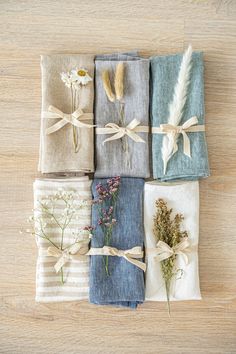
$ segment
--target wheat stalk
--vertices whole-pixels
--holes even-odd
[[[123,62],[119,62],[117,65],[115,75],[114,84],[116,95],[117,100],[119,100],[119,101],[123,98],[124,90],[124,64]]]
[[[108,70],[104,71],[103,70],[102,77],[102,78],[104,89],[108,98],[111,102],[114,102],[115,100],[115,96],[112,90],[110,81],[109,74]]]
[[[192,54],[192,48],[190,45],[184,54],[180,68],[177,82],[175,88],[172,101],[169,106],[169,112],[168,123],[177,126],[180,122],[182,118],[184,108],[186,101],[190,79],[191,64]],[[165,175],[168,162],[173,155],[176,151],[175,147],[178,137],[178,135],[174,133],[169,133],[164,135],[163,139],[162,148],[162,156],[164,167],[164,173]]]

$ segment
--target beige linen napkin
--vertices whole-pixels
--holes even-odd
[[[94,74],[94,55],[64,55],[58,54],[56,55],[43,55],[41,58],[42,82],[42,106],[41,127],[40,142],[39,163],[38,170],[43,173],[66,172],[94,172],[94,150],[93,146],[94,132],[94,128],[76,128],[78,133],[79,148],[78,152],[74,152],[73,137],[73,128],[71,123],[67,123],[64,127],[50,134],[45,131],[56,123],[60,121],[60,118],[50,119],[45,117],[51,105],[67,114],[71,114],[78,108],[82,109],[84,113],[93,113],[94,91],[94,84],[93,80]],[[74,98],[74,103],[72,108],[72,101],[71,88],[66,86],[61,77],[61,73],[66,73],[80,69],[86,69],[92,80],[85,85],[81,85],[80,89],[76,91]],[[89,120],[83,120],[82,116],[78,119],[83,123],[93,125],[93,114]]]

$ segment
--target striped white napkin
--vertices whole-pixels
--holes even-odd
[[[86,227],[91,225],[91,182],[87,176],[83,177],[55,179],[37,179],[34,183],[34,212],[36,231],[39,226],[39,217],[43,222],[43,229],[46,235],[58,246],[60,246],[61,238],[61,230],[53,218],[48,215],[43,210],[41,203],[46,201],[51,196],[59,192],[64,193],[73,192],[73,205],[76,209],[76,217],[74,216],[65,231],[63,241],[63,249],[80,240],[87,242],[84,247],[88,247],[89,239],[89,233],[81,231]],[[50,242],[37,235],[38,256],[36,274],[36,302],[43,302],[74,301],[88,298],[89,286],[89,257],[82,255],[66,262],[62,269],[63,273],[64,284],[61,283],[61,270],[57,274],[54,267],[58,260],[58,258],[48,255],[48,247],[52,246]],[[61,198],[53,202],[55,204],[54,212],[57,218],[65,211],[65,203]]]

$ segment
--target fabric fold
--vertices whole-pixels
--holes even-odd
[[[166,292],[160,264],[160,241],[158,245],[153,231],[154,225],[154,216],[156,212],[155,203],[160,198],[167,202],[169,208],[173,208],[174,215],[178,213],[182,214],[184,218],[181,229],[186,230],[188,234],[187,240],[182,241],[183,248],[179,245],[179,251],[176,251],[177,255],[176,262],[176,269],[181,271],[182,274],[172,279],[170,297],[170,301],[185,300],[200,300],[201,296],[199,284],[198,255],[199,223],[199,185],[197,180],[190,182],[163,183],[153,182],[149,182],[145,183],[144,192],[144,217],[145,239],[146,259],[147,269],[145,275],[145,282],[146,286],[145,295],[145,299],[149,301],[166,301]],[[155,252],[157,245],[159,248],[159,258]],[[172,252],[172,250],[168,250],[164,248],[164,251]]]
[[[91,182],[86,176],[84,177],[53,179],[37,179],[34,183],[34,219],[36,239],[38,250],[38,255],[36,271],[36,302],[42,302],[74,301],[88,298],[89,286],[89,257],[85,255],[88,252],[90,239],[89,232],[85,230],[91,223]],[[61,226],[63,227],[66,213],[68,213],[68,225],[63,233],[63,242]],[[63,273],[63,279],[64,283],[61,282],[62,271]],[[49,238],[50,242],[45,237]]]
[[[184,72],[184,65],[187,58],[181,54],[151,57],[151,109],[152,141],[152,150],[153,172],[154,178],[163,181],[183,179],[184,180],[195,180],[209,176],[209,171],[207,147],[205,135],[204,86],[204,77],[203,56],[201,52],[193,52],[191,56],[190,65],[190,72],[186,67],[186,72]],[[171,122],[168,119],[171,108],[173,111],[173,101],[175,97],[175,104],[181,106],[181,99],[177,99],[185,96],[184,91],[181,97],[181,90],[183,90],[183,83],[186,79],[187,97],[183,109],[182,117],[177,127],[169,127],[165,125]],[[170,157],[167,167],[163,161],[163,151],[169,148],[162,145],[164,138],[167,133],[171,140],[177,132],[177,142],[174,146],[174,154]],[[184,128],[192,118],[198,122],[189,128]],[[179,87],[177,91],[175,90],[179,82]],[[170,120],[175,120],[174,116]],[[187,78],[189,74],[189,81]]]
[[[41,60],[42,84],[42,104],[41,123],[40,142],[39,161],[38,170],[43,173],[80,172],[94,172],[94,138],[93,119],[94,89],[93,77],[94,77],[94,55],[66,55],[58,54],[56,55],[42,55]],[[74,139],[77,139],[78,146],[76,150],[74,144]]]
[[[137,266],[128,261],[125,257],[109,256],[109,269],[110,275],[107,275],[104,266],[104,258],[100,255],[93,255],[90,261],[90,302],[94,304],[120,306],[135,308],[144,301],[144,278],[143,271]],[[115,210],[115,217],[117,222],[113,229],[110,246],[119,250],[131,250],[134,246],[143,249],[144,236],[143,221],[143,192],[144,180],[132,178],[121,178],[120,188]],[[90,244],[92,248],[102,248],[104,245],[104,236],[101,227],[97,226]],[[96,204],[92,206],[92,226],[97,225],[100,217]],[[105,184],[106,179],[95,179],[92,186],[93,197],[97,199],[96,185],[99,183]]]
[[[96,164],[95,177],[110,177],[118,175],[128,177],[141,177],[145,178],[150,176],[149,163],[149,148],[148,144],[149,120],[149,60],[140,57],[135,53],[115,54],[100,56],[96,57],[95,64],[96,77],[95,84],[96,91],[95,104],[96,140],[95,148]],[[102,75],[107,70],[111,84],[111,88],[114,92],[114,82],[115,74],[118,63],[123,63],[124,67],[124,79],[123,83],[124,89],[124,94],[121,100],[116,99],[112,103],[108,98],[104,89]],[[115,135],[117,130],[113,128],[113,135],[110,127],[105,134],[104,129],[109,124],[117,125],[122,128],[130,128],[129,124],[134,120],[138,121],[137,128],[136,139],[129,138],[132,134],[121,134],[116,140],[108,141],[107,139]],[[137,139],[138,134],[141,139]],[[105,139],[107,141],[104,145]]]

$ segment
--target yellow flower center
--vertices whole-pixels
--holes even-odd
[[[77,74],[80,76],[86,76],[86,71],[82,69],[81,69],[77,71]]]

